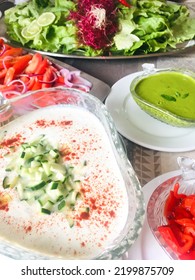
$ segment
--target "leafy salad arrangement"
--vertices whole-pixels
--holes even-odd
[[[11,40],[21,43],[24,46],[35,50],[66,54],[72,54],[84,56],[115,56],[120,55],[128,56],[158,52],[166,52],[168,48],[176,48],[176,44],[195,38],[195,18],[191,18],[189,10],[186,6],[163,0],[76,0],[33,0],[17,5],[5,11],[5,16],[4,18],[7,29],[7,33]]]

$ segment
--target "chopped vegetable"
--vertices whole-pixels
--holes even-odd
[[[164,214],[167,221],[167,225],[162,225],[158,227],[158,231],[168,246],[178,255],[179,259],[191,259],[195,260],[195,195],[188,195],[178,192],[180,184],[176,183],[173,190],[171,190],[167,198],[165,203]]]
[[[48,58],[44,57],[39,53],[31,54],[26,52],[21,48],[15,48],[4,43],[4,41],[0,39],[0,50],[2,50],[0,57],[0,90],[5,98],[11,98],[15,95],[26,93],[28,91],[32,91],[47,88],[61,86],[76,88],[86,92],[90,91],[92,84],[80,76],[80,71],[70,71],[67,69],[62,69],[51,62],[50,62]]]
[[[63,212],[66,214],[73,210],[77,202],[78,198],[81,198],[81,188],[82,172],[84,172],[85,164],[81,164],[81,167],[75,167],[63,161],[60,150],[54,147],[45,139],[44,134],[29,143],[23,143],[15,153],[15,154],[11,156],[10,162],[6,168],[7,174],[3,180],[3,189],[14,188],[17,192],[20,200],[25,201],[29,204],[37,208],[41,213],[48,214],[55,212]],[[89,208],[85,211],[89,212]]]
[[[119,2],[123,5],[127,7],[131,7],[131,5],[128,1],[124,0],[119,0]]]
[[[57,0],[53,1],[49,0],[41,1],[31,0],[26,3],[20,4],[5,11],[5,21],[8,36],[13,40],[29,48],[56,53],[57,52],[65,54],[74,54],[83,56],[122,55],[128,56],[152,53],[157,52],[164,52],[171,48],[176,48],[176,45],[195,38],[195,19],[190,17],[190,12],[187,6],[163,0],[97,0]]]

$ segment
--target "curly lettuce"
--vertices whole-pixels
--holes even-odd
[[[139,1],[132,1],[134,7],[130,9],[125,7],[120,7],[119,18],[119,30],[112,41],[114,41],[111,50],[112,54],[132,55],[137,54],[146,54],[160,51],[162,52],[167,51],[168,48],[176,48],[176,44],[195,38],[195,19],[190,18],[188,9],[186,6],[161,0],[141,0]],[[123,44],[124,38],[130,43]]]

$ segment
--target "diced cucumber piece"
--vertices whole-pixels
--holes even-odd
[[[75,191],[71,191],[68,196],[67,199],[67,203],[68,203],[73,206],[75,205],[77,197],[77,192]]]
[[[49,153],[52,158],[58,158],[59,156],[59,151],[56,149],[52,150],[51,149]]]
[[[68,217],[67,220],[70,227],[71,229],[74,225],[74,221],[73,218]]]
[[[41,211],[42,213],[50,215],[51,213],[51,211],[45,208],[41,208]]]
[[[17,185],[18,180],[18,176],[16,176],[12,178],[8,176],[5,176],[3,180],[3,187],[4,189],[8,188],[12,188],[15,187],[16,183]]]
[[[64,199],[61,201],[60,202],[58,205],[58,209],[59,211],[63,209],[65,207],[66,203]]]
[[[21,155],[21,158],[24,158],[26,153],[23,151]]]
[[[58,182],[52,182],[51,186],[51,190],[53,190],[58,188],[59,184]]]
[[[16,186],[20,200],[23,200],[24,198],[24,189],[22,185],[20,184],[19,184]]]
[[[39,183],[38,184],[31,187],[28,187],[33,191],[38,190],[44,187],[47,183],[48,182],[43,181]]]
[[[50,166],[49,162],[44,162],[46,161],[42,162],[42,166],[44,170],[44,172],[45,172],[47,176],[52,175],[51,171],[50,170]]]
[[[38,207],[43,214],[50,214],[57,211],[68,213],[74,209],[77,199],[81,197],[80,192],[82,169],[85,164],[81,164],[82,168],[63,164],[63,159],[61,158],[60,151],[54,147],[47,141],[43,135],[42,135],[30,143],[23,143],[15,153],[11,161],[6,168],[7,172],[9,172],[9,176],[5,176],[3,180],[3,187],[6,188],[15,187],[18,193],[20,200],[24,200],[31,205]],[[74,222],[72,218],[68,218],[69,226],[73,226]],[[18,176],[13,176],[13,174],[18,174]]]
[[[79,209],[81,213],[89,213],[90,209],[89,207],[83,207]]]

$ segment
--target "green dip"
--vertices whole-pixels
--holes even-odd
[[[173,72],[163,72],[152,75],[145,78],[139,81],[135,88],[135,91],[137,95],[149,103],[154,104],[156,107],[161,108],[173,113],[178,116],[185,118],[191,119],[195,119],[195,79],[185,74],[178,72]]]

